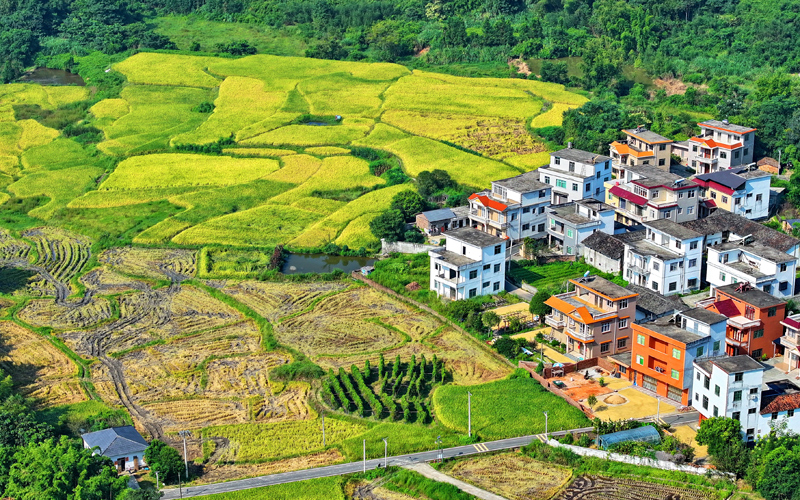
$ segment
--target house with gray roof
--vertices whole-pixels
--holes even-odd
[[[429,236],[436,236],[446,231],[461,228],[469,225],[468,212],[468,207],[457,207],[455,208],[445,208],[427,211],[416,215],[415,220],[415,225]]]
[[[589,198],[593,198],[599,201],[604,201],[604,182],[611,180],[611,158],[607,156],[572,148],[571,142],[567,148],[551,153],[550,164],[537,170],[539,181],[550,186],[552,190],[552,204],[557,205]]]
[[[505,277],[508,239],[495,236],[473,228],[467,227],[444,233],[445,243],[444,247],[429,251],[430,261],[430,288],[440,296],[452,300],[460,300],[485,295],[495,294],[505,289]]]
[[[615,213],[614,208],[602,202],[592,199],[586,199],[559,205],[551,205],[548,211],[548,222],[547,227],[548,243],[552,249],[563,255],[581,255],[583,241],[594,233],[599,232],[610,234],[614,233],[614,221]]]
[[[629,283],[628,289],[639,294],[636,306],[636,323],[649,322],[664,317],[670,317],[690,308],[676,295],[668,296],[664,296],[647,288]]]
[[[149,445],[146,441],[133,426],[122,426],[84,434],[81,437],[84,444],[84,448],[93,450],[93,454],[98,454],[110,458],[119,471],[126,470],[136,470],[145,465],[144,454]]]
[[[624,250],[624,242],[616,236],[599,231],[597,231],[588,236],[582,243],[582,255],[587,263],[604,272],[618,274],[622,272],[622,266]]]
[[[693,168],[698,174],[706,174],[752,164],[753,159],[756,128],[737,125],[724,120],[708,120],[697,124],[701,131],[698,135],[693,137],[674,148],[676,154],[681,157],[683,163]]]

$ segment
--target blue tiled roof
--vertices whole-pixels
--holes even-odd
[[[448,220],[456,217],[452,210],[446,208],[444,209],[440,209],[423,212],[422,215],[429,221],[433,221]]]
[[[90,449],[97,447],[101,455],[112,457],[137,453],[143,453],[148,446],[147,441],[137,432],[133,426],[124,426],[88,433],[81,436],[83,440]]]

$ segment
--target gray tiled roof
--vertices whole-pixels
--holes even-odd
[[[553,157],[558,157],[577,162],[588,164],[595,164],[611,160],[610,157],[574,148],[566,148],[549,154]]]
[[[444,209],[440,209],[423,212],[422,215],[429,221],[436,221],[449,220],[455,217],[455,215],[452,210],[447,208],[442,208]]]
[[[747,355],[737,355],[728,357],[718,358],[711,361],[711,363],[717,366],[728,374],[747,371],[759,370],[763,370],[764,366],[760,363]]]
[[[651,143],[668,142],[672,142],[672,140],[647,129],[627,129],[623,131],[626,132],[625,133],[636,137],[646,142]]]
[[[696,308],[685,310],[680,313],[682,315],[696,320],[705,324],[712,325],[720,322],[727,321],[727,317],[721,314],[719,314],[701,307],[696,307]]]
[[[615,237],[601,231],[596,231],[584,240],[582,244],[586,247],[591,249],[610,259],[615,260],[621,259],[624,252],[624,244]]]
[[[719,246],[720,249],[724,251],[738,249],[742,250],[762,258],[778,263],[790,262],[791,261],[796,260],[796,258],[786,253],[766,245],[764,245],[756,241],[744,245],[737,241],[735,242],[728,242]]]
[[[611,299],[615,299],[619,298],[628,297],[635,294],[627,289],[599,276],[589,276],[587,277],[580,277],[573,280],[579,283],[585,288],[595,291]]]
[[[656,230],[678,239],[682,240],[702,237],[702,234],[688,227],[683,226],[680,224],[667,219],[660,219],[643,223],[648,226]]]
[[[680,312],[689,308],[677,295],[666,296],[641,286],[629,284],[627,289],[639,294],[636,305],[637,309],[659,316],[675,311]]]
[[[713,214],[707,217],[691,221],[684,222],[680,224],[702,234],[707,235],[728,231],[741,237],[752,235],[754,239],[765,245],[770,246],[784,252],[799,244],[800,240],[738,215],[719,210]]]
[[[734,124],[729,123],[725,123],[719,120],[707,120],[698,124],[698,126],[708,125],[709,126],[723,129],[738,133],[746,133],[755,130],[751,127],[746,127]]]
[[[776,306],[785,303],[785,301],[759,289],[742,283],[738,283],[717,287],[717,291],[737,298],[749,304],[760,308]],[[737,292],[737,288],[747,289],[745,291]]]
[[[479,230],[467,227],[449,231],[444,237],[455,239],[482,248],[500,244],[506,241],[500,237],[494,236]]]
[[[459,267],[470,265],[480,262],[454,252],[446,250],[437,250],[439,249],[431,251],[441,255],[443,261],[453,265]]]
[[[646,328],[657,333],[664,335],[677,341],[685,344],[689,344],[706,338],[706,336],[696,334],[683,329],[672,322],[670,318],[665,318],[667,317],[640,325]]]
[[[552,187],[539,181],[539,173],[535,170],[533,171],[527,172],[514,177],[493,181],[494,184],[523,193],[551,188]]]
[[[147,441],[131,426],[124,426],[107,429],[90,433],[84,434],[81,437],[90,449],[97,447],[101,455],[112,457],[125,455],[142,454],[148,446]]]

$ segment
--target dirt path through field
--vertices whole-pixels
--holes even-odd
[[[455,486],[465,492],[475,496],[483,500],[506,500],[505,498],[476,487],[464,482],[451,477],[436,470],[432,466],[427,463],[414,464],[406,467],[406,468],[414,471],[428,478],[433,480],[450,484]]]

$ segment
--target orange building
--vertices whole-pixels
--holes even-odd
[[[713,300],[704,301],[703,305],[709,310],[722,314],[728,318],[726,335],[727,353],[732,356],[747,354],[756,359],[768,358],[782,354],[778,340],[783,334],[782,322],[786,315],[786,301],[753,287],[747,281],[716,288]]]
[[[568,353],[580,359],[587,359],[599,356],[605,356],[629,350],[631,345],[630,339],[631,329],[636,314],[636,298],[638,294],[598,276],[590,276],[569,280],[575,289],[571,292],[551,296],[545,303],[551,307],[553,311],[545,317],[545,323],[552,327],[551,335],[561,342],[566,344]]]

